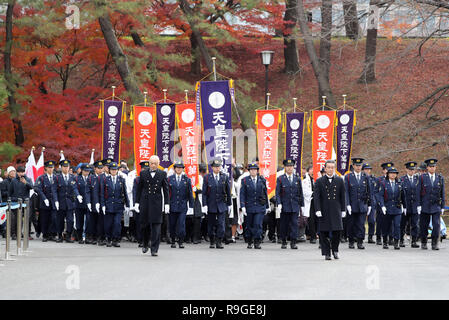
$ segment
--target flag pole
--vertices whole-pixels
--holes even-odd
[[[322,96],[323,102],[322,106],[322,110],[323,112],[326,104],[326,96]]]
[[[188,104],[188,90],[187,89],[183,90],[185,91],[185,96],[186,104]]]
[[[216,57],[212,57],[211,60],[212,58],[213,65],[214,81],[217,81],[216,70]]]
[[[265,94],[267,95],[267,99],[266,110],[268,110],[270,97],[271,94],[269,93]]]
[[[115,96],[115,90],[116,86],[111,86],[112,90],[112,100],[114,100]]]
[[[164,103],[166,103],[167,95],[167,89],[163,89],[164,95]]]
[[[293,97],[294,106],[294,110],[292,111],[296,112],[297,100],[296,96],[294,99]]]
[[[144,91],[144,104],[145,108],[147,104],[147,96],[148,92],[146,91]]]
[[[347,109],[346,108],[346,96],[348,95],[344,94],[342,95],[344,100],[343,103],[343,110]]]

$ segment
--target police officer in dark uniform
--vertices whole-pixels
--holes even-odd
[[[73,230],[74,218],[74,211],[76,206],[75,197],[80,204],[83,200],[76,186],[75,176],[69,173],[70,165],[70,160],[61,160],[59,164],[61,168],[61,173],[56,176],[56,190],[58,201],[56,207],[57,211],[57,227],[58,237],[57,242],[63,242],[62,234],[64,230],[64,218],[66,226],[65,241],[72,244],[71,235]]]
[[[419,248],[417,241],[419,233],[418,228],[419,215],[418,214],[418,208],[420,205],[420,193],[421,193],[419,180],[419,176],[416,174],[417,162],[410,161],[404,164],[408,173],[400,178],[402,186],[403,191],[405,196],[405,211],[402,216],[401,221],[400,229],[401,229],[400,247],[405,247],[404,240],[405,231],[407,222],[410,226],[410,231],[412,239],[411,248]]]
[[[89,188],[88,184],[88,180],[91,170],[91,166],[88,164],[83,164],[81,167],[81,175],[75,176],[76,185],[78,192],[82,199],[82,202],[77,201],[75,214],[76,216],[76,228],[78,241],[79,245],[84,243],[83,236],[83,231],[86,221],[86,243],[90,243],[90,237],[87,222],[87,218],[89,213],[87,203],[88,199],[87,192]]]
[[[321,249],[321,254],[325,256],[325,260],[331,260],[331,250],[335,260],[339,259],[338,250],[339,252],[340,233],[343,229],[343,225],[342,218],[346,216],[345,207],[346,196],[344,180],[335,174],[335,160],[327,160],[324,166],[325,174],[316,180],[314,190],[314,202],[318,223],[319,237]]]
[[[105,182],[100,191],[100,201],[104,217],[105,234],[107,241],[107,247],[111,247],[111,245],[115,247],[120,247],[121,234],[121,220],[124,210],[129,207],[129,201],[126,189],[126,182],[124,178],[118,175],[118,166],[116,162],[110,162],[109,169],[110,175],[106,177]]]
[[[140,226],[142,231],[143,245],[142,252],[147,253],[151,234],[151,256],[157,256],[160,242],[160,234],[163,215],[163,211],[168,214],[169,210],[169,200],[167,175],[165,171],[158,169],[160,161],[158,156],[154,155],[150,157],[149,162],[150,168],[145,170],[141,171],[138,185],[136,195],[135,210],[140,212]]]
[[[230,213],[232,203],[229,176],[227,174],[220,172],[222,164],[220,160],[213,160],[211,165],[213,172],[204,176],[203,185],[202,204],[208,212],[208,233],[210,240],[210,248],[214,248],[214,243],[216,248],[221,249],[223,248],[222,241],[224,237],[225,227],[225,215]]]
[[[381,164],[383,175],[379,177],[378,177],[376,182],[377,188],[375,191],[375,196],[377,204],[376,207],[377,211],[376,212],[376,245],[382,245],[383,233],[382,235],[383,225],[383,217],[384,215],[381,209],[380,200],[378,199],[379,195],[379,191],[381,184],[385,182],[386,176],[389,168],[393,167],[395,163],[391,162],[388,162]],[[384,235],[387,236],[389,235]]]
[[[405,199],[403,190],[399,179],[397,179],[398,171],[395,167],[389,167],[386,178],[381,182],[378,194],[378,198],[380,201],[380,205],[383,216],[382,220],[383,228],[382,232],[383,238],[383,248],[388,249],[389,242],[388,237],[393,227],[394,250],[399,250],[400,227],[401,217],[404,210]]]
[[[50,229],[51,223],[53,218],[56,214],[56,210],[55,203],[58,201],[56,191],[56,178],[54,172],[54,161],[47,161],[44,163],[45,173],[37,178],[34,189],[39,196],[39,219],[41,227],[41,231],[43,236],[42,241],[45,242],[49,240],[51,230]]]
[[[290,235],[290,245],[291,249],[297,249],[296,240],[298,236],[298,218],[300,211],[304,213],[304,198],[302,188],[302,182],[300,176],[293,173],[293,168],[295,164],[295,160],[291,159],[285,159],[283,162],[285,173],[277,178],[276,187],[276,204],[278,212],[280,212],[280,227],[282,243],[281,249],[287,249],[287,235]]]
[[[185,228],[186,214],[193,215],[193,207],[194,203],[191,183],[191,179],[187,175],[183,174],[184,164],[181,162],[176,162],[174,165],[175,174],[168,177],[169,199],[170,210],[169,219],[171,242],[171,248],[176,248],[176,237],[178,241],[179,248],[184,248],[183,242],[185,238],[186,232]]]
[[[94,165],[94,172],[89,176],[87,180],[86,199],[87,207],[89,211],[89,217],[87,227],[87,231],[86,243],[97,244],[97,240],[99,246],[105,245],[104,238],[104,223],[103,214],[100,207],[100,177],[103,171],[103,161],[95,161],[93,167]]]
[[[267,187],[265,178],[259,174],[259,166],[255,163],[251,163],[248,168],[250,175],[242,179],[240,191],[240,203],[241,209],[246,221],[247,233],[246,237],[248,240],[248,249],[252,249],[252,242],[254,239],[254,249],[261,249],[261,245],[263,228],[262,225],[265,214],[270,211],[270,207],[268,199]]]
[[[357,249],[364,249],[363,242],[365,235],[365,225],[366,215],[371,213],[372,193],[369,178],[362,172],[363,158],[352,158],[354,171],[348,174],[344,177],[346,194],[346,205],[348,215],[347,218],[347,227],[349,242],[349,248],[354,250],[354,240],[357,240]]]
[[[442,175],[436,172],[437,159],[427,159],[426,162],[428,172],[424,174],[420,177],[420,186],[421,190],[420,197],[420,209],[418,206],[418,214],[420,214],[420,222],[421,244],[422,249],[427,249],[427,236],[430,219],[432,222],[432,250],[439,250],[438,244],[440,233],[440,215],[444,213],[445,199],[445,192],[444,179]]]

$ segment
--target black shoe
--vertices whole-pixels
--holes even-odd
[[[338,252],[334,252],[332,253],[334,258],[335,259],[339,259],[339,257]]]
[[[106,241],[104,240],[100,240],[102,239],[98,240],[98,245],[100,246],[102,246],[106,245]]]
[[[346,238],[342,237],[340,240],[341,243],[346,243],[347,242]]]
[[[294,240],[292,240],[290,244],[291,249],[298,249],[297,244],[296,246],[296,241]]]
[[[252,249],[252,241],[248,241],[247,249]]]
[[[276,243],[277,242],[275,238],[274,238],[269,241],[272,243]]]
[[[404,241],[402,238],[399,243],[400,248],[401,247],[405,247]]]
[[[362,249],[362,250],[366,248],[363,246],[363,240],[359,240],[358,242],[357,240],[357,249]]]
[[[386,242],[384,242],[383,247],[383,249],[388,249],[389,247],[388,248],[388,243]]]
[[[351,249],[355,249],[354,242],[350,241],[348,246],[350,250]]]
[[[81,244],[85,244],[86,243],[87,245],[87,240],[86,242],[82,240],[79,240],[78,243]]]
[[[106,246],[109,247],[113,246],[112,245],[112,242],[111,241],[107,241],[107,242]]]
[[[202,242],[199,240],[195,240],[194,239],[193,244],[198,244]]]
[[[42,242],[46,242],[49,240],[45,237],[43,237],[42,240]]]
[[[394,239],[394,249],[396,250],[400,250],[399,241],[400,240]]]
[[[11,238],[11,240],[16,240],[16,238],[17,240],[16,235],[12,235]]]
[[[254,249],[261,249],[261,244],[260,246],[261,242],[259,241],[255,241]]]
[[[419,248],[419,246],[416,242],[416,240],[414,241],[412,241],[411,248]]]
[[[287,249],[287,242],[286,241],[282,241],[281,249]]]
[[[182,242],[179,242],[178,244],[179,248],[182,248],[180,249],[185,248]]]
[[[425,242],[421,242],[421,249],[426,250],[427,250],[427,243]]]
[[[144,247],[143,246],[142,251],[144,254],[148,252],[148,247]]]
[[[95,239],[91,241],[90,244],[95,245],[97,244],[97,239],[96,241]]]
[[[382,241],[380,236],[377,236],[376,239],[376,245],[382,245]]]
[[[310,243],[312,244],[316,244],[316,239],[310,239]]]
[[[215,244],[213,240],[212,241],[211,239],[209,248],[214,249],[215,248]]]
[[[391,246],[391,245],[395,245],[394,244],[393,238],[389,238],[388,244]]]
[[[56,240],[56,243],[62,243],[63,241],[62,237],[58,237]]]
[[[221,243],[221,239],[217,240],[216,244],[216,248],[219,249],[223,249],[224,248],[222,244]]]
[[[372,244],[377,243],[373,240],[373,236],[368,236],[368,243],[370,244]]]
[[[113,241],[112,244],[113,247],[120,247],[120,246],[119,242],[115,241]]]
[[[142,242],[141,244],[140,242],[138,245],[139,248],[142,248],[143,246]],[[147,247],[147,249],[148,249],[148,248]]]
[[[157,252],[151,252],[151,256],[158,256]]]
[[[279,238],[277,241],[278,244],[281,244],[282,242],[281,238],[280,240]]]
[[[438,239],[432,239],[432,250],[439,250],[438,243]]]
[[[174,242],[171,243],[171,248],[176,248],[176,243]]]
[[[331,260],[331,256],[330,255],[326,255],[325,258],[325,260]]]

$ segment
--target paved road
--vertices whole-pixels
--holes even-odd
[[[449,299],[446,288],[449,278],[447,264],[449,260],[449,245],[443,242],[439,251],[404,248],[398,251],[392,249],[386,250],[373,244],[368,245],[366,250],[349,250],[346,243],[341,245],[340,260],[324,261],[316,245],[300,243],[299,250],[281,250],[278,244],[264,243],[262,250],[248,250],[243,242],[227,245],[224,250],[209,249],[207,244],[187,245],[185,249],[173,249],[163,242],[157,258],[142,254],[135,244],[123,242],[121,248],[109,248],[90,245],[46,243],[36,240],[30,242],[31,253],[11,262],[0,261],[4,266],[0,266],[0,298],[21,299],[258,299]],[[5,243],[1,240],[0,253],[4,258]],[[76,277],[79,269],[79,289],[76,289]]]

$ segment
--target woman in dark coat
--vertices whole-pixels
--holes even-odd
[[[321,251],[327,261],[331,259],[330,253],[331,249],[335,259],[338,259],[338,249],[340,238],[340,232],[343,228],[342,218],[345,216],[345,188],[343,179],[335,175],[335,161],[331,160],[327,160],[324,168],[326,173],[322,177],[318,178],[314,186],[314,204],[318,221],[318,229],[320,237]]]

